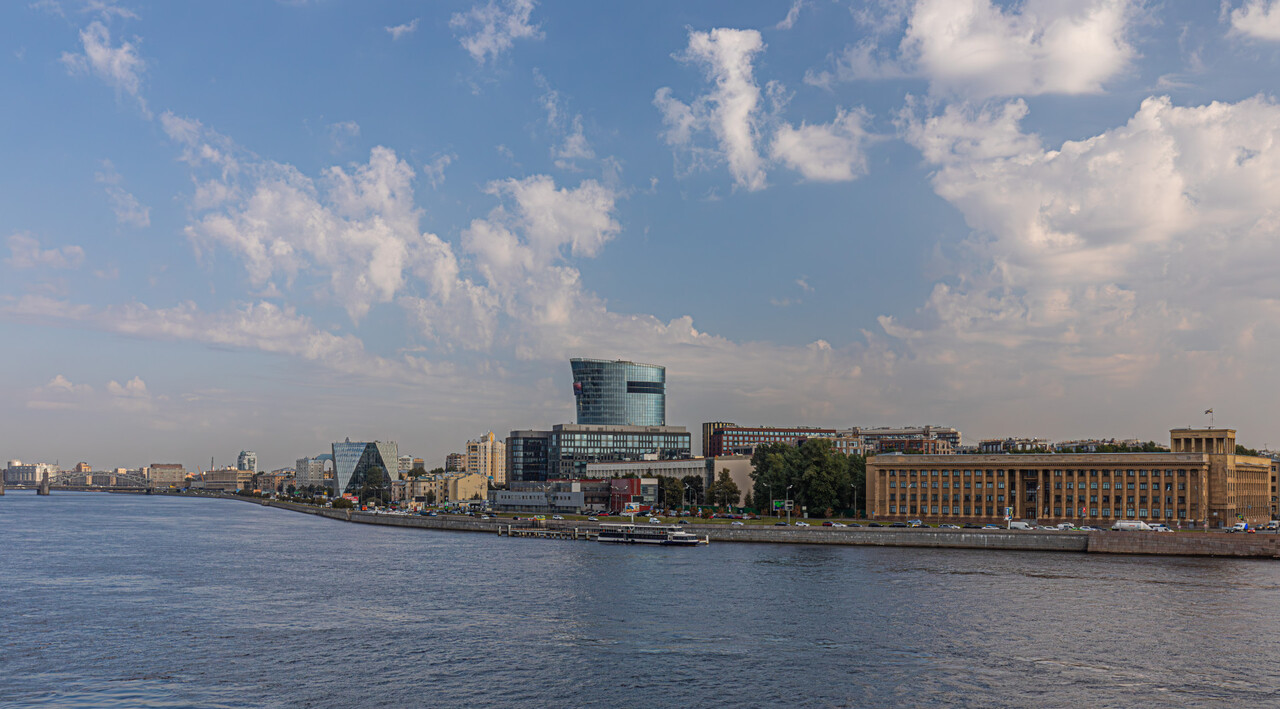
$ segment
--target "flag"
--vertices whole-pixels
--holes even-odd
[[[1209,415],[1209,414],[1213,414],[1214,412],[1212,408],[1205,410],[1204,414]]]

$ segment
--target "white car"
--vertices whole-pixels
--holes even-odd
[[[939,527],[941,529],[960,529],[959,525],[951,524],[940,524]]]
[[[558,515],[554,515],[551,519],[556,520],[563,521],[564,519],[562,516]]]
[[[590,516],[589,518],[588,516],[588,521],[594,521],[592,522],[598,521],[598,518],[594,516]]]
[[[730,522],[731,526],[744,526],[744,522],[740,521],[732,521],[734,522]]]
[[[832,522],[830,526],[834,528],[843,528],[847,527],[847,525],[843,523],[837,522]]]
[[[654,517],[650,517],[649,520],[648,520],[650,524],[660,524],[661,522],[660,518]]]
[[[794,526],[801,527],[807,527],[811,526],[807,523],[802,521],[798,521],[794,523]]]

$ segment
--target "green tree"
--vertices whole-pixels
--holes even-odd
[[[443,467],[438,467],[433,469],[428,473],[431,475],[442,475],[446,472]]]
[[[688,486],[687,496],[688,504],[695,505],[705,504],[707,500],[705,493],[703,476],[699,475],[687,475],[680,479],[683,486]]]
[[[384,501],[387,497],[386,488],[388,477],[385,470],[380,466],[370,466],[365,473],[363,484],[359,491],[359,498],[363,504],[370,500]]]
[[[847,459],[851,496],[847,507],[854,509],[855,516],[859,515],[859,510],[865,509],[867,503],[866,466],[866,456],[860,455],[849,455]],[[856,491],[856,495],[852,495],[852,491]]]
[[[779,500],[785,497],[787,487],[792,484],[793,466],[792,460],[797,454],[797,449],[793,446],[783,443],[774,443],[757,446],[752,457],[753,471],[751,475],[753,480],[752,495],[758,507],[769,507],[773,500]]]
[[[749,489],[745,495],[742,502],[742,506],[745,508],[755,509],[755,504],[752,493]]]
[[[337,498],[332,501],[332,507],[335,509],[351,509],[355,506],[351,501],[344,498]]]
[[[1257,450],[1248,448],[1240,444],[1236,444],[1235,449],[1235,455],[1254,456],[1258,456],[1259,452]]]
[[[426,502],[428,504],[434,504],[436,500],[436,493],[432,490],[428,490],[425,496]]]
[[[741,496],[741,492],[738,486],[731,478],[729,468],[721,469],[717,481],[713,484],[711,494],[712,504],[724,507],[730,507],[738,504]]]
[[[807,440],[799,447],[797,492],[793,495],[799,505],[807,507],[810,514],[825,514],[825,510],[837,508],[851,496],[852,490],[847,457],[832,448],[829,441],[815,438]]]
[[[428,475],[427,471],[421,466],[415,466],[409,471],[408,476],[411,478],[418,478]]]
[[[660,482],[658,490],[659,505],[669,509],[681,506],[684,493],[683,483],[679,479],[672,477],[659,477]]]

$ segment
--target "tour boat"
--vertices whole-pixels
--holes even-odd
[[[650,544],[680,546],[694,546],[708,543],[709,540],[684,531],[680,526],[621,524],[606,524],[600,524],[600,531],[596,541],[611,543],[638,544]]]

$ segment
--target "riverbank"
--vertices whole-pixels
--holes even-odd
[[[698,525],[693,523],[685,529],[712,542],[807,544],[1033,551],[1170,556],[1193,556],[1280,559],[1280,535],[1253,535],[1210,533],[1103,532],[982,530],[948,530],[928,528],[855,528]],[[568,531],[593,532],[599,529],[599,524],[568,521],[514,521],[504,518],[485,520],[470,517],[402,515],[330,509],[292,503],[227,495],[197,495],[253,503],[345,522],[448,531],[498,533],[499,527],[558,529]]]

